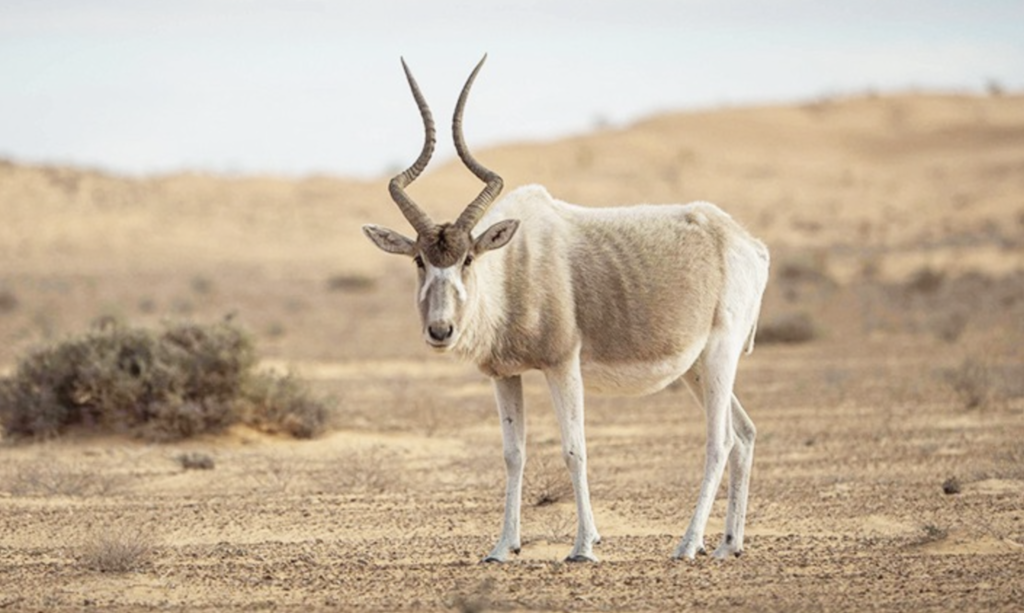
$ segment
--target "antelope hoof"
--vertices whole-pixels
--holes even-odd
[[[599,561],[593,554],[579,553],[568,555],[564,562],[575,563],[596,563]]]
[[[520,553],[521,549],[518,547],[506,547],[508,548],[497,547],[488,554],[481,562],[484,563],[503,563],[508,561],[510,553],[517,555]]]
[[[708,555],[701,539],[697,540],[683,539],[685,540],[678,546],[673,554],[673,558],[678,559],[685,559],[694,560],[698,554],[702,556]]]
[[[743,554],[743,550],[735,547],[734,545],[725,545],[723,544],[716,549],[712,555],[715,559],[724,560],[733,557],[739,557]]]

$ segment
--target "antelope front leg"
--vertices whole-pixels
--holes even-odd
[[[504,519],[501,535],[496,545],[484,560],[486,562],[505,562],[511,553],[518,554],[521,546],[520,529],[522,482],[525,459],[525,425],[521,376],[502,379],[494,379],[494,384],[502,430],[504,457],[506,469],[506,493]]]
[[[574,491],[577,509],[577,532],[573,549],[566,561],[598,561],[593,553],[593,545],[600,540],[595,524],[591,504],[586,470],[587,454],[584,433],[584,394],[578,354],[568,363],[545,371],[561,432],[563,457],[569,470]]]

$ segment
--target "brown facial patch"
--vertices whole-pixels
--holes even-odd
[[[470,233],[449,223],[434,226],[429,232],[419,235],[417,241],[419,250],[429,263],[438,267],[450,267],[461,261],[469,251],[472,245],[472,239]]]

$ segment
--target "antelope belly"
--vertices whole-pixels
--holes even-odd
[[[581,370],[586,391],[609,395],[642,395],[654,393],[664,388],[688,371],[693,365],[703,348],[703,344],[695,344],[683,353],[658,360],[608,363],[594,362],[581,362]]]

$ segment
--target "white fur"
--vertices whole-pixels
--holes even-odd
[[[607,395],[640,396],[658,392],[679,378],[679,373],[689,370],[705,346],[705,342],[694,343],[688,351],[673,358],[661,361],[637,362],[625,364],[607,364],[594,362],[583,365],[581,370],[588,389],[600,394]]]
[[[418,299],[426,342],[472,360],[493,379],[501,423],[506,471],[505,513],[501,535],[487,559],[501,562],[520,550],[520,518],[525,448],[525,428],[521,372],[538,368],[546,376],[562,436],[562,452],[574,487],[578,524],[570,561],[596,560],[592,548],[599,540],[590,500],[584,430],[584,377],[595,389],[623,393],[651,393],[681,376],[705,410],[706,444],[704,476],[691,521],[674,554],[690,559],[704,550],[704,530],[726,466],[730,469],[724,536],[714,556],[725,557],[741,553],[755,430],[733,391],[739,356],[751,350],[769,265],[768,250],[716,206],[706,203],[590,209],[556,201],[539,185],[513,191],[481,218],[503,185],[501,178],[475,160],[465,146],[461,127],[464,104],[483,59],[464,85],[452,122],[456,149],[465,166],[487,186],[452,225],[436,226],[403,190],[423,171],[433,151],[433,118],[409,69],[402,63],[422,117],[426,138],[417,162],[391,180],[390,193],[418,234],[416,242],[384,227],[364,226],[364,233],[382,250],[415,258],[418,249],[437,247],[443,239],[447,248],[468,243],[471,229],[482,228],[469,253],[482,261],[473,267],[436,268],[426,264]],[[453,232],[450,243],[437,232]]]
[[[467,293],[461,278],[461,266],[437,267],[425,262],[425,279],[422,287],[419,293],[419,301],[422,302],[426,300],[431,287],[437,282],[451,285],[455,291],[459,300],[466,300]]]
[[[477,225],[485,231],[475,239],[487,244],[470,268],[425,266],[424,279],[418,293],[427,343],[474,362],[493,378],[501,425],[506,471],[505,512],[501,535],[486,559],[504,562],[521,547],[520,520],[525,449],[525,428],[521,373],[535,367],[546,376],[562,436],[562,452],[574,487],[578,524],[570,561],[595,560],[593,546],[600,541],[590,501],[584,428],[584,380],[594,391],[623,394],[653,393],[681,376],[705,411],[706,441],[704,476],[691,520],[674,556],[691,559],[704,551],[704,529],[726,468],[730,470],[724,535],[714,554],[718,559],[741,554],[756,429],[733,392],[738,359],[751,350],[770,260],[767,249],[718,208],[708,203],[591,209],[556,201],[540,186],[531,186],[514,191],[497,203]],[[387,229],[367,225],[366,234],[385,251],[415,256],[415,242]],[[430,323],[451,324],[452,336],[445,344],[430,341],[428,330]],[[633,327],[616,327],[614,319],[584,319],[609,308]],[[644,322],[657,319],[662,338],[652,338]],[[518,226],[493,226],[506,220],[518,220]],[[625,288],[634,288],[626,300],[621,294]]]
[[[763,291],[767,282],[768,256],[763,246],[736,226],[725,224],[725,228],[737,227],[724,256],[727,271],[722,292],[722,322],[709,336],[692,338],[683,352],[664,360],[618,363],[582,362],[579,346],[566,362],[544,369],[561,430],[564,456],[573,482],[577,505],[578,529],[570,560],[594,560],[593,545],[599,541],[590,500],[586,469],[583,387],[602,393],[635,395],[657,392],[682,375],[699,403],[705,407],[707,434],[705,471],[698,500],[689,526],[674,555],[691,559],[704,551],[704,528],[726,467],[730,468],[726,530],[714,555],[720,558],[741,554],[755,428],[732,392],[739,355],[751,348]],[[501,200],[481,222],[482,228],[501,219],[517,218],[526,232],[539,227],[552,228],[570,238],[575,231],[575,218],[598,219],[610,225],[633,223],[645,216],[676,216],[690,212],[695,224],[711,223],[713,216],[732,220],[716,206],[703,202],[672,206],[641,206],[612,209],[590,209],[555,201],[542,186],[530,186],[516,190]],[[518,548],[523,464],[525,460],[520,370],[512,368],[495,379],[495,390],[501,418],[507,475],[505,516],[501,536],[487,559],[503,561]],[[456,350],[466,359],[479,363],[491,353],[496,337],[506,333],[501,314],[504,302],[505,257],[481,258],[475,277],[478,288]],[[567,264],[568,253],[543,253],[553,268]],[[520,323],[528,327],[536,325],[543,312],[528,313]],[[672,243],[635,246],[642,249],[673,249]],[[633,282],[644,282],[642,277],[633,277]]]

